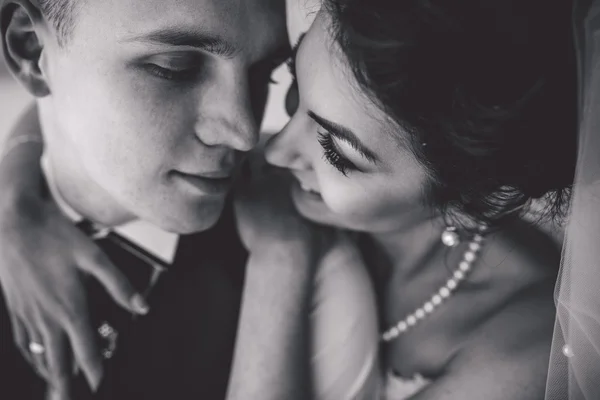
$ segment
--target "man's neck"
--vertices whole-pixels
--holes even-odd
[[[69,168],[63,168],[62,163],[56,162],[56,158],[50,152],[46,152],[43,157],[46,178],[49,185],[52,185],[57,198],[62,202],[63,209],[71,210],[80,217],[107,227],[117,226],[135,220],[134,216],[128,213],[117,205],[111,206],[115,202],[106,199],[107,196],[99,193],[83,183],[76,174],[69,173]]]
[[[103,215],[98,212],[94,212],[94,207],[81,207],[85,203],[84,199],[77,201],[72,200],[79,197],[76,185],[69,185],[72,181],[68,179],[58,179],[61,175],[56,172],[61,170],[55,167],[49,154],[46,151],[42,156],[41,161],[41,165],[45,179],[54,200],[65,215],[74,222],[78,222],[84,219],[88,220],[100,225],[110,227],[120,225],[132,219],[120,218],[122,219],[114,218],[109,215]]]
[[[79,159],[77,152],[69,150],[68,143],[61,143],[61,135],[57,132],[50,116],[45,115],[50,111],[38,106],[38,113],[45,144],[45,165],[47,178],[51,178],[53,187],[62,200],[73,210],[84,218],[107,227],[117,226],[134,220],[135,216],[121,206],[103,189],[89,178]]]
[[[67,201],[60,192],[56,184],[51,168],[50,159],[46,153],[42,158],[42,167],[52,196],[63,213],[73,222],[80,222],[85,219],[107,227],[114,227],[114,231],[136,244],[167,264],[173,264],[178,241],[178,235],[164,231],[161,229],[139,219],[122,225],[117,222],[113,224],[102,221],[81,213],[73,208]]]

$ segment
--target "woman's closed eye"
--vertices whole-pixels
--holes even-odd
[[[335,144],[331,134],[329,132],[322,130],[317,130],[318,139],[317,139],[323,150],[323,155],[326,161],[329,163],[341,173],[345,176],[348,176],[348,172],[358,170],[355,164],[353,163],[340,153]]]
[[[358,138],[350,129],[319,116],[312,111],[308,111],[307,114],[318,126],[317,131],[318,137],[317,139],[323,149],[326,160],[339,171],[346,176],[351,171],[367,172],[371,166],[378,165],[380,161],[374,153],[362,144]],[[345,152],[350,151],[350,158],[344,156],[338,143],[342,144],[349,149]],[[349,160],[355,158],[355,162]]]

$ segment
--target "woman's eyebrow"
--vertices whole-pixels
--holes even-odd
[[[357,135],[348,128],[328,120],[315,114],[313,111],[308,111],[308,116],[324,129],[328,131],[333,136],[349,144],[366,159],[373,164],[378,164],[382,161],[359,140]]]

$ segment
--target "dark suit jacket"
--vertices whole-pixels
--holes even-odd
[[[174,264],[158,283],[149,299],[151,311],[148,315],[138,319],[125,332],[119,331],[119,346],[114,358],[106,363],[105,377],[97,394],[89,396],[81,379],[76,382],[77,400],[90,399],[108,400],[197,399],[221,399],[225,397],[233,353],[244,279],[244,268],[247,255],[236,233],[231,207],[227,207],[218,224],[207,232],[181,237]],[[44,386],[22,359],[14,347],[4,304],[0,304],[0,378],[7,383],[0,383],[0,398],[7,400],[43,400]]]

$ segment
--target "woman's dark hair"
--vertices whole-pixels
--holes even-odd
[[[561,216],[567,205],[576,163],[577,97],[576,63],[571,24],[572,1],[507,0],[324,0],[324,7],[332,21],[331,33],[347,59],[361,88],[410,135],[415,154],[428,169],[432,177],[427,197],[447,215],[457,212],[491,225],[497,224],[526,210],[532,199],[544,197],[547,201],[547,215]]]

